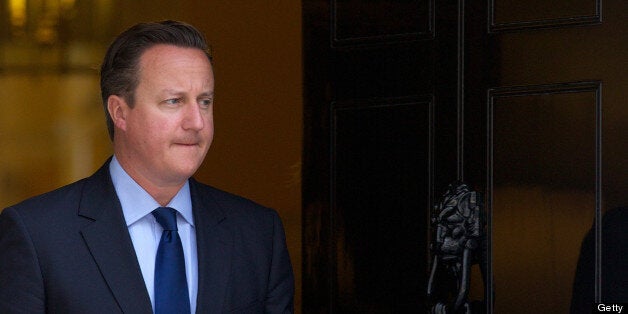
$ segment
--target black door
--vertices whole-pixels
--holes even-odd
[[[525,1],[503,0],[465,1],[303,0],[305,121],[303,168],[303,313],[394,313],[427,311],[425,292],[430,264],[430,209],[449,183],[460,179],[483,194],[488,223],[489,288],[495,290],[495,298],[489,297],[488,311],[497,313],[568,312],[581,242],[590,227],[594,243],[590,258],[593,262],[591,299],[602,300],[602,224],[593,222],[607,210],[628,203],[627,196],[627,132],[622,121],[627,121],[628,7],[626,0],[596,0],[560,1]],[[481,275],[474,269],[470,299],[484,299]]]

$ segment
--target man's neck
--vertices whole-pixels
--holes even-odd
[[[124,157],[116,155],[116,158],[124,171],[142,188],[162,206],[167,206],[187,181],[186,179],[181,182],[160,182],[157,180],[152,179],[148,176],[139,171],[124,159]]]

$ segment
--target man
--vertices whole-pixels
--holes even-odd
[[[110,134],[113,141],[114,155],[94,175],[49,193],[32,198],[4,210],[0,216],[0,313],[234,313],[289,313],[293,311],[294,280],[281,222],[275,211],[200,183],[191,178],[202,162],[213,139],[213,112],[214,78],[208,47],[202,35],[190,25],[181,22],[139,23],[118,36],[109,48],[101,68],[101,90]]]

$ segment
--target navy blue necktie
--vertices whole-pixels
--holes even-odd
[[[182,245],[178,233],[176,218],[176,210],[166,207],[160,207],[151,212],[157,221],[163,227],[163,231],[157,252],[155,264],[154,290],[155,306],[155,314],[190,313],[190,307],[188,290],[185,269],[185,263]]]

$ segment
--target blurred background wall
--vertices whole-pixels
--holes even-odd
[[[90,175],[113,153],[107,136],[99,88],[98,68],[107,46],[115,35],[137,22],[171,19],[183,20],[194,25],[204,32],[213,49],[216,82],[214,143],[196,176],[200,181],[246,197],[277,210],[283,219],[297,283],[296,307],[300,309],[301,237],[301,191],[300,174],[302,131],[301,1],[289,0],[258,1],[238,0],[222,1],[108,0],[0,0],[0,134],[0,208],[4,208],[27,197],[42,193]]]

